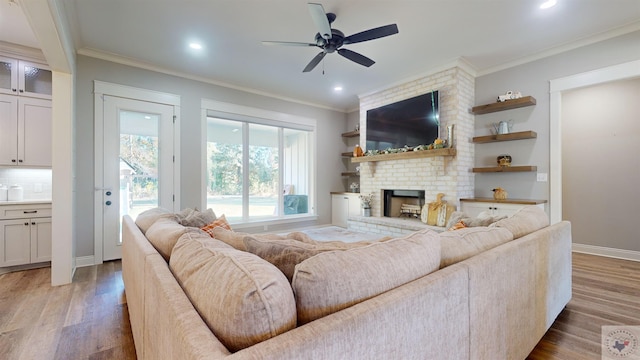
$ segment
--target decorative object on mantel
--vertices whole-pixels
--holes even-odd
[[[354,182],[350,184],[350,189],[352,193],[358,193],[359,191],[359,184],[355,182]]]
[[[497,162],[498,166],[505,167],[511,166],[512,158],[510,155],[506,154],[502,154],[498,156],[497,157]]]
[[[447,201],[441,199],[446,195],[443,193],[438,193],[436,201],[427,204],[423,207],[421,216],[421,220],[428,225],[439,226],[445,226],[448,220],[451,215],[456,209],[455,205],[448,204]]]
[[[362,216],[368,217],[371,216],[371,205],[373,198],[373,193],[369,193],[368,195],[361,194],[359,197],[361,202],[362,210]]]
[[[518,91],[508,91],[503,95],[499,95],[497,99],[497,102],[504,102],[508,100],[510,100],[522,98],[522,94]]]
[[[358,157],[363,156],[364,153],[362,149],[359,144],[356,144],[353,151],[353,155],[354,157]]]
[[[508,195],[508,193],[503,188],[499,187],[492,189],[493,193],[494,193],[493,196],[495,200],[506,200]]]

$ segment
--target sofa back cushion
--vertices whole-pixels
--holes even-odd
[[[178,223],[175,218],[169,217],[162,217],[158,219],[150,226],[145,235],[149,241],[163,257],[168,262],[174,247],[180,237],[186,233],[202,233],[202,231],[196,228],[186,227]]]
[[[276,266],[279,270],[283,272],[291,283],[296,265],[313,256],[323,252],[341,250],[369,245],[371,242],[365,242],[345,243],[337,241],[333,241],[325,243],[321,242],[306,242],[290,238],[279,239],[266,237],[258,235],[246,235],[243,240],[246,250],[258,256]]]
[[[441,245],[441,256],[440,267],[442,268],[466,259],[487,250],[512,240],[514,238],[511,232],[506,229],[494,227],[470,227],[452,231],[446,231],[439,234]]]
[[[510,231],[513,235],[514,239],[516,239],[548,226],[549,226],[549,218],[545,211],[539,207],[534,205],[530,205],[524,207],[508,218],[499,221],[490,225],[490,226],[504,228]]]
[[[235,249],[204,234],[195,234],[189,233],[182,236],[174,248],[169,267],[200,315],[217,338],[231,351],[237,351],[292,329],[296,326],[296,313],[295,302],[292,290],[285,276],[273,265],[252,254]]]
[[[161,218],[165,218],[170,219],[176,222],[179,222],[179,217],[175,214],[168,210],[160,207],[156,207],[145,211],[139,214],[135,219],[135,223],[140,229],[143,234],[145,234],[151,225],[157,220]]]
[[[345,250],[323,252],[307,259],[296,266],[292,282],[292,286],[295,293],[299,324],[304,324],[363,301],[428,274],[438,269],[440,262],[440,242],[435,231],[423,230],[404,237]]]

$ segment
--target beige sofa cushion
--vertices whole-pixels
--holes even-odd
[[[539,207],[534,205],[530,205],[524,207],[516,212],[515,214],[508,218],[499,221],[490,225],[492,227],[496,227],[505,228],[513,234],[514,239],[516,239],[548,226],[549,226],[549,218],[545,211]]]
[[[507,242],[513,240],[513,234],[506,229],[493,227],[472,227],[460,229],[455,231],[447,231],[439,234],[441,245],[441,255],[440,268],[445,267],[463,260]]]
[[[198,229],[184,226],[178,223],[175,218],[168,217],[168,218],[161,217],[150,226],[145,235],[149,241],[163,257],[168,262],[174,247],[180,237],[181,236],[186,233],[203,233]]]
[[[161,218],[171,219],[176,222],[180,221],[179,220],[178,216],[170,211],[163,208],[157,207],[145,211],[139,214],[135,219],[135,223],[140,229],[143,234],[145,234],[151,225],[157,220]]]
[[[321,252],[297,265],[293,276],[292,285],[296,298],[299,324],[304,324],[358,303],[435,271],[440,267],[440,242],[435,231],[423,230],[404,237],[346,250]]]
[[[274,266],[252,254],[234,249],[221,241],[187,233],[175,246],[170,262],[170,268],[200,315],[219,340],[231,351],[237,351],[292,329],[296,326],[296,315],[295,302],[292,290],[285,276]]]
[[[283,272],[289,281],[291,282],[295,270],[295,266],[305,260],[321,252],[341,250],[369,245],[369,242],[351,243],[343,243],[338,241],[334,241],[325,243],[319,242],[305,242],[295,239],[272,239],[255,235],[246,235],[243,240],[246,250],[258,256],[276,266],[279,270]]]
[[[285,237],[280,235],[274,234],[251,234],[244,232],[240,232],[226,229],[222,227],[216,227],[206,232],[208,232],[210,236],[227,244],[231,246],[236,249],[243,251],[248,251],[244,243],[244,238],[247,236],[253,236],[257,238],[266,239],[285,239]]]

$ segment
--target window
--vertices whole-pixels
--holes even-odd
[[[206,205],[214,210],[216,214],[224,214],[229,221],[235,223],[266,221],[291,218],[312,214],[312,150],[314,127],[308,125],[220,112],[209,110],[206,117]]]

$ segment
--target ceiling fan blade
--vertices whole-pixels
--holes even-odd
[[[396,24],[392,24],[388,25],[375,28],[371,29],[345,37],[342,44],[349,44],[361,42],[371,40],[396,34],[398,33],[398,29]]]
[[[324,57],[326,54],[326,52],[322,51],[324,52],[321,52],[312,59],[309,63],[304,69],[303,72],[309,72],[313,70]]]
[[[339,55],[340,55],[348,59],[366,67],[369,67],[375,63],[376,62],[367,57],[356,52],[346,49],[339,49],[338,51]]]
[[[315,3],[308,3],[309,11],[317,29],[322,38],[326,39],[330,39],[332,36],[331,28],[326,14],[322,5]]]
[[[317,46],[317,44],[313,43],[292,42],[272,41],[262,41],[263,46],[264,45],[276,45],[295,46],[306,46],[304,47],[313,46]]]

